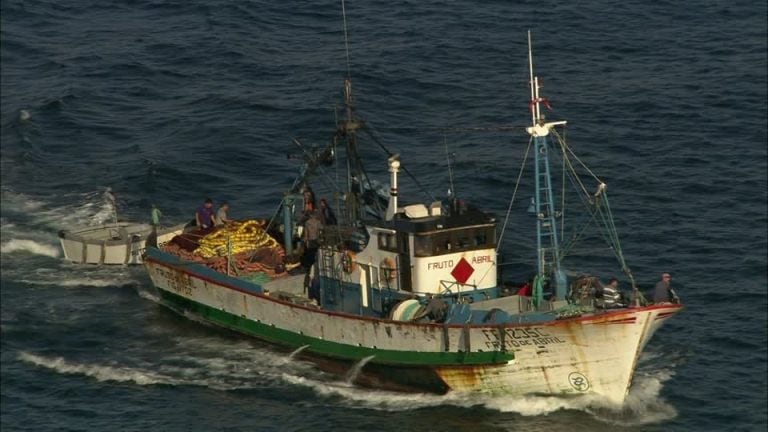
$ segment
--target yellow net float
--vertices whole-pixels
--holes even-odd
[[[242,222],[235,222],[227,225],[214,232],[207,235],[200,240],[199,245],[194,254],[209,258],[216,256],[226,256],[229,249],[228,243],[231,245],[231,252],[235,254],[265,247],[279,247],[279,243],[266,232],[263,228],[263,222],[256,220],[250,220]]]

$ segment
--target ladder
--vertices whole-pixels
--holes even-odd
[[[323,247],[319,249],[320,260],[319,264],[320,275],[332,279],[336,279],[336,266],[335,259],[333,251]]]
[[[555,208],[549,160],[548,156],[549,146],[545,136],[536,136],[535,141],[535,205],[537,224],[538,275],[547,276],[560,271],[560,252],[556,221],[557,212]]]

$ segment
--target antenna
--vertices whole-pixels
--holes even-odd
[[[347,69],[347,78],[351,78],[350,58],[349,51],[348,33],[347,26],[345,6],[345,1],[341,0],[342,11],[343,21],[343,25],[345,44],[346,57]]]
[[[456,195],[454,185],[452,172],[451,159],[451,155],[448,151],[446,135],[444,133],[444,145],[446,156],[448,166],[449,176],[449,188],[450,196],[453,197]]]
[[[537,117],[538,105],[536,93],[537,92],[533,71],[532,48],[532,41],[531,32],[532,31],[528,30],[528,56],[529,62],[530,82],[531,100],[531,104],[532,124],[535,126],[537,123]]]

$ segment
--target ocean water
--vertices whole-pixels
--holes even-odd
[[[226,2],[218,0],[44,1],[1,0],[1,152],[0,423],[3,431],[159,430],[168,431],[416,431],[692,431],[713,430],[764,431],[768,425],[768,312],[767,21],[766,2],[743,1],[573,2],[370,1],[348,3],[349,64],[345,52],[339,2]],[[111,217],[100,193],[111,186],[125,218],[146,219],[154,202],[170,221],[187,220],[205,196],[231,201],[233,217],[270,214],[296,174],[294,137],[311,146],[324,144],[333,134],[334,109],[340,105],[343,78],[352,77],[358,112],[430,192],[441,197],[448,188],[446,150],[455,154],[454,175],[457,194],[504,217],[528,138],[522,131],[503,128],[528,124],[526,30],[533,30],[536,68],[552,106],[549,118],[568,119],[567,137],[580,156],[608,185],[626,256],[642,287],[652,287],[661,271],[670,271],[686,309],[657,333],[642,358],[630,396],[621,410],[587,399],[493,397],[452,393],[444,396],[399,394],[358,388],[248,338],[193,322],[157,305],[142,267],[80,267],[61,260],[57,230],[98,223]],[[526,259],[524,219],[517,218],[503,242],[511,261]],[[373,176],[386,181],[385,159],[375,143],[360,144]],[[413,182],[403,176],[401,190],[406,199],[425,200]],[[524,210],[528,189],[513,210]]]

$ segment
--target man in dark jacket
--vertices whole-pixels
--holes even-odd
[[[660,281],[656,284],[654,292],[654,303],[665,303],[663,302],[679,303],[679,299],[677,295],[671,286],[671,275],[668,273],[663,273]]]
[[[301,259],[301,263],[306,271],[304,283],[304,289],[306,293],[311,283],[311,270],[316,261],[316,257],[319,246],[319,238],[322,227],[321,217],[319,211],[308,212],[307,219],[304,223],[304,252]]]

